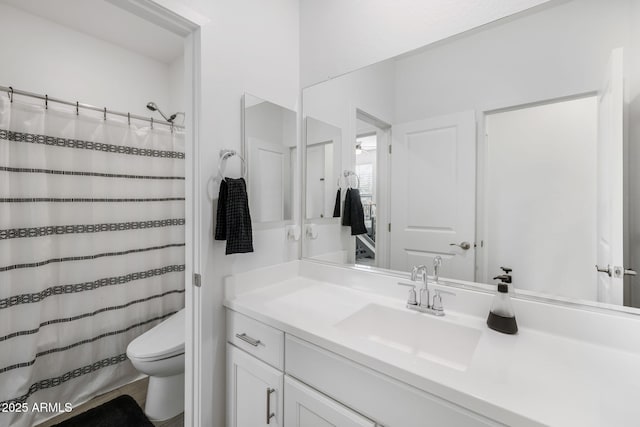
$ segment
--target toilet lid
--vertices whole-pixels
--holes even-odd
[[[158,325],[139,336],[130,343],[127,348],[127,355],[131,358],[152,360],[167,358],[184,353],[185,317],[184,308]]]

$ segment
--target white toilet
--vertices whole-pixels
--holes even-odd
[[[184,346],[185,314],[183,309],[148,331],[133,340],[127,347],[127,355],[136,369],[142,373],[149,375],[149,381],[145,409],[146,415],[153,421],[165,420],[173,417],[184,411],[184,371],[185,367]]]

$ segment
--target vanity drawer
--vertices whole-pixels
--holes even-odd
[[[230,343],[263,361],[281,370],[284,370],[284,333],[278,330],[244,315],[231,310],[227,310],[227,339]]]
[[[419,427],[432,426],[465,427],[502,427],[506,425],[489,419],[429,393],[420,390],[295,337],[286,335],[286,373],[346,406],[385,426]],[[531,426],[531,423],[515,423],[508,425]]]

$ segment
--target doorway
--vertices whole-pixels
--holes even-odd
[[[167,226],[184,228],[175,232],[175,248],[186,253],[168,269],[152,269],[177,275],[171,286],[183,286],[171,295],[178,296],[184,291],[187,314],[185,329],[186,353],[186,425],[197,425],[199,380],[198,358],[199,294],[192,285],[193,274],[199,272],[199,202],[193,195],[199,194],[198,129],[200,81],[199,76],[199,30],[205,19],[181,6],[180,11],[145,0],[75,1],[73,11],[40,2],[8,2],[2,7],[12,7],[13,25],[31,23],[35,27],[28,39],[31,44],[42,43],[30,52],[24,44],[7,44],[6,49],[18,48],[23,50],[7,56],[15,58],[16,68],[4,67],[0,84],[10,84],[31,94],[30,98],[39,99],[38,94],[53,94],[58,99],[44,95],[44,108],[52,115],[73,114],[74,121],[93,120],[119,130],[141,126],[146,121],[153,132],[169,134],[180,126],[185,125],[184,149],[166,148],[163,153],[171,151],[185,166],[186,174],[171,172],[170,179],[161,182],[178,182],[170,190],[180,187],[181,192],[165,190],[166,186],[156,185],[177,200],[165,200],[180,206],[184,212],[168,217],[174,220]],[[97,166],[92,176],[101,179],[126,180],[130,183],[157,183],[158,170],[146,171],[132,168],[130,173],[126,173],[124,161],[117,163],[118,173],[105,173],[106,162],[84,163],[76,168],[85,171],[91,166]],[[122,383],[110,377],[110,382],[92,381],[93,390],[86,386],[82,393],[69,393],[80,401]],[[152,230],[147,227],[138,227],[146,217],[137,213],[131,217],[115,219],[119,225],[129,222],[131,230]],[[129,192],[133,186],[110,184],[88,190],[92,196],[103,188]],[[140,144],[126,147],[139,162],[147,168],[151,163],[137,149]],[[123,213],[124,209],[105,210],[105,221],[115,225],[111,215]],[[140,243],[141,239],[113,239],[114,244]],[[179,112],[175,129],[169,123],[173,112]],[[83,268],[80,273],[90,275],[98,272],[96,268]],[[127,360],[124,356],[113,360],[112,368],[121,368],[115,364]],[[71,185],[59,185],[63,191],[76,191]],[[110,253],[116,253],[110,249],[99,249],[90,253]],[[56,386],[65,387],[72,383],[55,380]],[[167,47],[173,47],[177,53],[166,56]],[[96,121],[95,110],[90,104],[99,106],[100,114]],[[43,72],[42,63],[48,63],[51,72]],[[153,209],[139,210],[145,214],[159,211]],[[112,274],[110,265],[101,277]],[[25,65],[25,60],[34,61],[36,66]],[[111,325],[111,322],[93,322],[97,325]],[[93,134],[82,138],[87,141],[93,141]],[[39,399],[46,400],[46,396],[40,391]],[[144,45],[147,40],[152,44],[152,49]],[[30,31],[24,25],[17,30]],[[169,112],[168,119],[159,111]],[[78,223],[92,224],[88,219]],[[66,356],[75,363],[79,359]],[[133,262],[148,272],[146,267]],[[63,174],[67,177],[80,175]]]

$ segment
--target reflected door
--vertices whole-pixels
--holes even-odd
[[[475,112],[465,112],[456,114],[425,119],[393,126],[392,131],[393,135],[391,211],[391,244],[390,269],[406,271],[415,265],[426,264],[431,272],[433,258],[438,255],[444,258],[440,276],[463,280],[473,280],[475,259],[474,239],[475,235],[475,178],[476,174],[475,137]]]
[[[608,272],[598,274],[598,301],[622,305],[624,292],[623,279],[624,274],[623,261],[623,132],[624,120],[623,75],[623,49],[617,49],[612,52],[606,72],[604,84],[599,94],[598,103],[597,188],[597,261],[600,269],[608,269]]]
[[[285,204],[285,164],[289,164],[288,153],[288,148],[280,144],[275,144],[256,138],[248,137],[248,144],[250,153],[249,160],[250,175],[249,192],[251,214],[254,222],[263,222],[282,221],[290,218],[285,218],[284,208]]]

